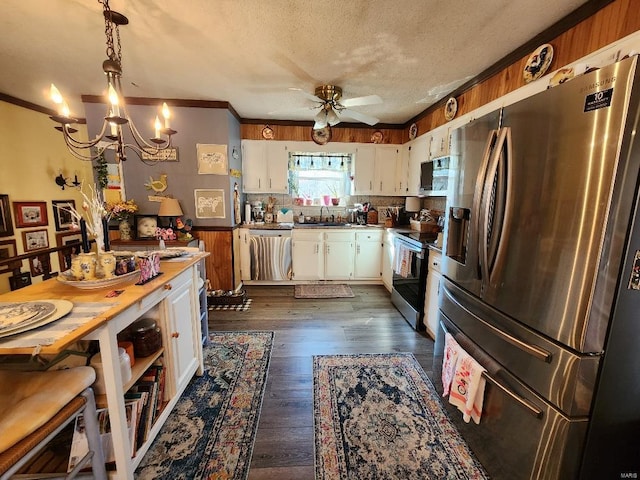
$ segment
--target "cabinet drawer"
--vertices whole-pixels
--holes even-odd
[[[322,232],[315,229],[303,229],[295,230],[295,228],[292,232],[292,240],[294,241],[298,240],[311,241],[322,241],[322,236],[323,238]]]
[[[442,255],[440,252],[433,250],[429,250],[428,263],[428,269],[440,273],[441,271]]]
[[[359,232],[355,232],[356,240],[358,242],[377,241],[382,242],[382,238],[383,230],[374,230],[376,231]]]
[[[342,231],[340,230],[335,231],[325,232],[324,237],[325,235],[325,241],[341,241],[348,242],[354,240],[354,232],[347,230]]]
[[[142,299],[139,304],[142,311],[150,307],[156,304],[167,296],[175,288],[190,281],[192,273],[191,269],[188,269],[177,276],[170,281],[165,282],[163,285]]]

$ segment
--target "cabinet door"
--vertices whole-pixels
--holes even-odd
[[[375,173],[375,147],[371,146],[361,146],[356,149],[356,152],[354,162],[354,194],[358,195],[374,193]]]
[[[385,230],[384,237],[382,255],[382,277],[383,283],[390,293],[392,289],[393,271],[393,257],[394,253],[393,240],[393,234]]]
[[[268,180],[267,167],[265,151],[265,143],[261,141],[252,141],[246,140],[242,142],[242,161],[243,183],[243,189],[244,193],[262,192],[265,185]]]
[[[239,229],[240,241],[239,249],[240,251],[240,278],[243,280],[251,280],[251,266],[249,229]]]
[[[321,280],[324,275],[324,254],[321,241],[315,240],[307,240],[297,239],[292,242],[292,260],[293,276],[294,280]]]
[[[356,233],[356,244],[354,268],[354,279],[379,279],[381,275],[382,249],[382,231],[368,233]]]
[[[390,196],[395,195],[395,180],[396,170],[399,154],[399,150],[397,146],[384,146],[378,145],[376,148],[374,180],[374,193],[378,195],[386,195]]]
[[[429,251],[429,264],[425,296],[425,305],[424,309],[425,315],[425,323],[428,334],[435,339],[438,326],[438,297],[441,274],[440,272],[441,254],[434,251]]]
[[[279,142],[267,141],[265,146],[266,150],[267,169],[268,177],[263,186],[263,192],[278,193],[288,194],[288,151],[285,142]]]
[[[353,242],[337,241],[325,241],[325,273],[324,278],[328,280],[350,280],[353,276],[354,252],[354,246]]]
[[[409,158],[411,143],[407,143],[402,146],[396,166],[395,181],[395,195],[402,196],[408,195]]]
[[[421,163],[428,160],[429,151],[428,151],[430,136],[424,135],[414,141],[414,142],[411,146],[409,154],[408,177],[408,186],[407,195],[419,195],[420,179]]]
[[[179,285],[166,299],[167,325],[169,329],[166,336],[169,340],[167,347],[170,351],[169,357],[176,388],[179,392],[186,385],[195,371],[198,363],[196,351],[196,346],[201,340],[196,337],[192,320],[197,310],[194,303],[193,283]]]
[[[449,155],[449,134],[448,127],[444,126],[443,127],[436,129],[431,132],[431,136],[432,136],[429,149],[429,158],[432,159]]]

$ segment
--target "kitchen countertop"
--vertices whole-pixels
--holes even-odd
[[[381,229],[386,228],[381,224],[369,224],[365,225],[351,224],[347,223],[338,225],[326,224],[330,222],[325,222],[325,224],[321,223],[263,223],[243,224],[239,227],[242,228],[256,230],[283,230],[320,228],[339,229],[349,229],[372,228]]]

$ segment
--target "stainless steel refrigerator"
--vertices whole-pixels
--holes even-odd
[[[445,330],[487,369],[485,399],[480,425],[462,423],[460,412],[443,400],[468,444],[494,479],[640,478],[640,234],[637,220],[640,149],[636,136],[640,111],[640,83],[635,56],[569,81],[473,121],[452,132],[452,162],[456,174],[448,201],[440,297],[440,326],[435,345],[434,370],[439,391]]]

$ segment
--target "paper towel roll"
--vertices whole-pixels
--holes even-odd
[[[245,207],[245,223],[249,223],[251,220],[251,206],[249,202],[246,202]]]

